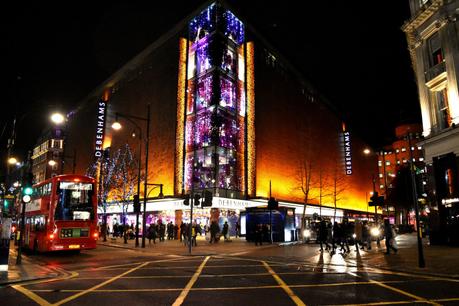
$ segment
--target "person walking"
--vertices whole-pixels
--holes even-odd
[[[149,244],[151,244],[151,240],[153,240],[154,245],[156,242],[156,227],[154,223],[151,223],[148,229],[148,236],[147,236],[149,240]]]
[[[359,245],[361,245],[362,247],[363,226],[361,221],[360,220],[356,220],[355,225],[355,239],[354,237],[355,242],[356,252],[359,252]]]
[[[227,238],[229,227],[227,222],[226,220],[223,226],[222,233],[222,234],[224,238],[225,241],[228,240],[228,236]]]
[[[211,222],[210,229],[211,237],[209,243],[216,243],[217,241],[217,235],[219,231],[220,233],[220,229],[217,222],[215,220]]]
[[[261,224],[257,224],[255,228],[255,246],[257,246],[259,244],[261,247],[263,238],[262,239],[263,233],[263,229]]]
[[[393,240],[395,237],[392,227],[389,221],[389,219],[384,219],[384,231],[386,247],[386,253],[384,254],[389,255],[390,253],[391,248],[394,252],[396,254],[398,250],[394,247],[394,243]]]
[[[329,250],[330,248],[330,247],[327,241],[328,235],[328,231],[326,222],[322,219],[319,226],[319,235],[320,251],[323,252],[323,244],[325,244],[326,248],[324,249]]]

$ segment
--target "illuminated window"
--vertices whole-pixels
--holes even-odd
[[[420,146],[416,147],[419,149],[417,150],[422,150],[422,147]]]
[[[398,149],[396,149],[396,153],[399,153],[401,151]]]
[[[382,165],[382,161],[379,160],[378,162],[378,166],[381,167]]]
[[[403,159],[403,163],[407,163],[407,160],[405,159]]]
[[[396,161],[397,165],[400,165],[401,161],[400,163],[400,160],[398,160]]]
[[[380,189],[384,189],[384,185],[382,183],[380,186]]]
[[[383,178],[383,174],[381,172],[379,175],[380,178]]]
[[[407,151],[406,150],[406,148],[404,147],[400,150],[403,152]]]
[[[425,158],[421,157],[420,156],[419,161],[423,162],[421,161],[424,161],[424,159]]]
[[[390,161],[386,161],[385,165],[386,163],[386,166],[390,166],[391,162],[390,164]]]
[[[413,147],[411,147],[411,151],[414,151],[416,149]]]
[[[441,42],[438,33],[435,33],[429,38],[428,43],[429,50],[430,56],[430,61],[431,67],[432,67],[443,62],[444,58],[441,46]]]

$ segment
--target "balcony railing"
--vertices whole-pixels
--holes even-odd
[[[442,62],[432,67],[426,71],[425,72],[425,81],[426,83],[430,81],[442,73],[446,71],[446,68],[445,61]]]

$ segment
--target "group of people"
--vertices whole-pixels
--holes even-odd
[[[360,247],[361,250],[371,250],[371,243],[373,238],[379,241],[383,236],[379,233],[383,233],[386,244],[386,254],[390,254],[391,249],[396,254],[397,250],[395,238],[396,234],[394,229],[387,218],[384,221],[384,226],[382,229],[379,225],[373,226],[366,221],[362,222],[358,220],[354,223],[344,219],[342,223],[336,222],[332,223],[323,219],[319,222],[317,240],[320,245],[320,251],[324,252],[324,245],[326,251],[330,251],[330,254],[335,254],[338,248],[341,253],[345,254],[350,252],[349,242],[353,242],[355,245],[357,253]],[[372,228],[376,228],[373,234],[372,232]]]

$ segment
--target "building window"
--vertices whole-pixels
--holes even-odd
[[[445,87],[444,89],[433,93],[436,101],[438,118],[438,128],[440,129],[444,129],[450,127],[452,122],[449,110],[449,106],[447,93],[447,89]]]
[[[422,147],[420,146],[418,146],[418,150],[422,150]]]
[[[382,183],[380,186],[380,189],[384,189],[384,185]]]
[[[430,61],[431,67],[432,67],[443,62],[444,58],[441,46],[441,42],[438,33],[433,34],[428,41],[429,50],[430,54]]]
[[[399,153],[401,151],[398,149],[396,149],[396,153]]]
[[[416,149],[413,147],[411,147],[411,151],[414,151]]]
[[[381,167],[382,165],[382,161],[379,160],[378,162],[378,166]]]
[[[381,173],[379,173],[379,177],[382,178],[383,178],[383,174]]]
[[[400,165],[400,160],[398,160],[396,161],[397,165]]]
[[[400,150],[403,152],[407,151],[406,150],[406,148],[404,147]]]
[[[386,166],[390,166],[390,161],[387,161],[385,162]]]
[[[407,160],[405,159],[403,159],[403,163],[407,163]]]
[[[420,162],[424,161],[424,159],[425,158],[421,157],[419,159]]]

